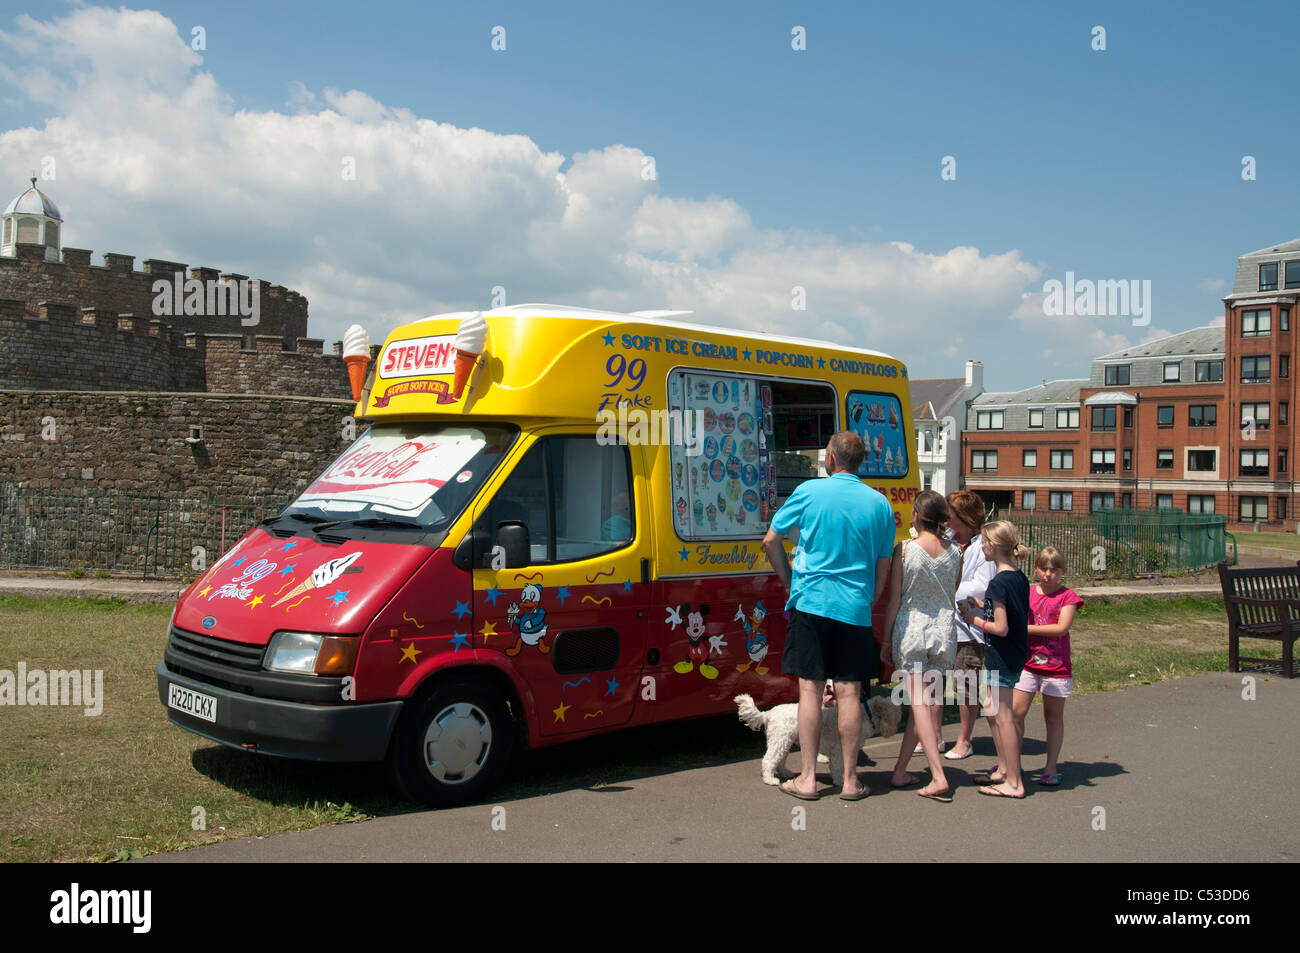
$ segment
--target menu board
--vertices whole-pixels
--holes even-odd
[[[849,428],[861,435],[867,450],[858,472],[859,477],[900,477],[906,475],[909,467],[907,445],[911,437],[911,429],[905,423],[898,398],[889,394],[853,391],[848,394],[846,409]]]
[[[688,457],[683,446],[672,444],[672,469],[675,527],[682,538],[711,538],[762,535],[776,507],[776,473],[767,451],[772,442],[772,394],[770,384],[750,378],[680,371],[669,376],[669,408],[693,415],[700,427],[701,453]]]

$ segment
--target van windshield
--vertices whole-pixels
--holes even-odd
[[[518,435],[517,428],[501,425],[420,425],[382,425],[369,428],[279,515],[283,518],[298,514],[312,522],[365,520],[392,526],[407,524],[426,530],[446,529],[472,499]]]

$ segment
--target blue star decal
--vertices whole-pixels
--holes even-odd
[[[238,566],[242,564],[245,561],[246,557],[241,557],[233,562],[233,565]]]
[[[347,597],[350,591],[341,591],[337,589],[334,595],[328,598],[337,606],[341,603],[348,601]]]
[[[819,368],[824,368],[825,364],[825,359],[819,356],[818,360],[818,364]]]
[[[500,590],[494,587],[485,590],[485,601],[494,606],[495,606],[497,598],[500,596]]]
[[[689,553],[688,554],[688,549],[684,548],[678,552],[681,561],[687,561]]]
[[[744,360],[749,361],[751,352],[746,348],[741,351]]]
[[[451,644],[454,651],[459,651],[462,647],[467,648],[469,647],[468,634],[455,633],[454,634]]]
[[[291,573],[295,570],[295,565],[289,564],[280,570],[278,574],[283,576]]]
[[[633,584],[630,579],[625,581],[623,585],[625,593],[631,593]]]
[[[569,587],[566,585],[560,585],[556,591],[556,597],[559,601],[562,608],[565,600],[570,597]]]
[[[468,602],[456,600],[456,607],[451,611],[456,615],[458,620],[462,619],[466,616],[472,615],[472,610],[471,610]]]
[[[905,367],[900,370],[901,377],[907,378],[907,371]]]
[[[604,342],[606,346],[612,346],[614,338],[613,334],[608,332],[602,335]]]
[[[616,679],[606,680],[607,688],[605,695],[606,697],[614,695],[619,685]]]
[[[296,545],[296,541],[291,540],[286,542],[282,548],[282,551],[286,551],[292,548]]]

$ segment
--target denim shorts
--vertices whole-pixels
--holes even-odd
[[[1000,670],[990,670],[986,669],[987,677],[987,684],[991,687],[1003,688],[1009,690],[1015,688],[1019,680],[1021,673],[1019,672],[1012,673]]]

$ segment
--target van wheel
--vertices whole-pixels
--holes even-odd
[[[385,764],[390,780],[408,799],[434,807],[447,807],[473,802],[493,788],[504,773],[514,745],[514,730],[507,705],[499,690],[484,679],[469,675],[446,677],[408,703],[399,723]]]

